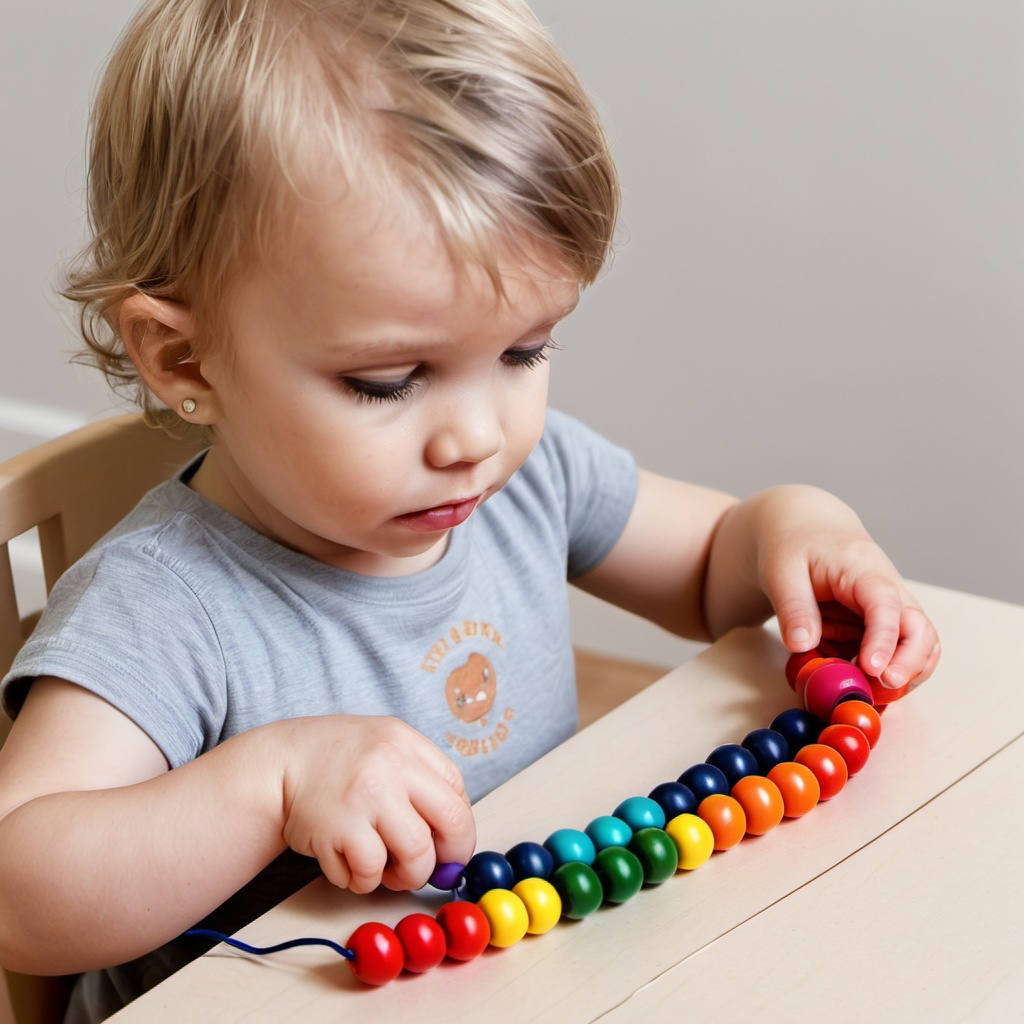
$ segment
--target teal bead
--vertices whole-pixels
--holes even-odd
[[[626,799],[620,803],[614,812],[614,816],[619,818],[626,822],[634,832],[647,827],[663,828],[666,823],[665,811],[656,801],[648,797],[634,796]]]
[[[586,828],[585,832],[589,836],[598,852],[608,847],[626,847],[633,834],[633,829],[624,821],[608,814],[594,819]]]
[[[609,846],[599,851],[593,866],[602,886],[605,901],[616,904],[623,903],[635,896],[643,886],[645,878],[643,866],[635,854],[620,846]]]
[[[600,907],[604,899],[604,892],[598,876],[590,865],[577,861],[566,863],[555,869],[550,881],[561,898],[563,916],[571,919],[578,920],[590,915]]]
[[[593,863],[597,852],[593,841],[586,833],[579,830],[566,828],[557,830],[543,844],[552,856],[556,867],[573,862],[581,862],[588,865]]]
[[[638,859],[642,866],[645,885],[659,885],[674,875],[678,868],[678,849],[669,835],[660,828],[649,827],[637,831],[627,847]]]

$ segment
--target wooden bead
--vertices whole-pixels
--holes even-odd
[[[499,948],[505,948],[516,944],[526,935],[529,925],[529,918],[527,909],[521,898],[511,890],[495,888],[487,892],[476,902],[487,918],[490,929],[490,945]]]

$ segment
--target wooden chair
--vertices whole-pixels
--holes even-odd
[[[59,576],[132,508],[145,491],[166,479],[198,449],[194,445],[171,438],[164,432],[146,425],[139,414],[129,414],[97,422],[33,448],[0,464],[0,677],[5,674],[43,609],[19,607],[8,543],[35,528],[37,532],[47,594]],[[31,977],[7,972],[8,989],[17,1024],[49,1024],[62,1018],[72,979]],[[11,723],[0,713],[0,744],[6,736]]]
[[[8,543],[33,529],[37,531],[47,594],[61,574],[130,510],[147,490],[165,480],[198,449],[146,425],[137,413],[100,421],[41,445],[0,464],[0,678],[4,675],[41,613],[42,608],[21,608],[16,593]],[[578,684],[581,697],[581,725],[586,725],[665,673],[665,668],[576,650]],[[16,1024],[50,1024],[61,1020],[73,978],[42,978],[6,973]],[[0,745],[9,730],[10,722],[0,713]]]

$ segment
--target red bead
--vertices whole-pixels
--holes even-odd
[[[361,925],[352,933],[345,946],[353,952],[354,957],[349,963],[351,970],[361,982],[371,985],[384,985],[398,977],[403,968],[405,957],[402,944],[394,931],[385,925],[374,922],[368,922]]]
[[[849,774],[846,764],[841,755],[833,748],[821,743],[807,744],[798,751],[794,758],[796,762],[809,768],[817,778],[820,789],[820,800],[828,800],[835,796],[845,787]]]
[[[850,777],[857,774],[867,762],[871,748],[867,736],[857,727],[840,723],[827,725],[819,737],[819,742],[835,749],[845,760]]]
[[[872,698],[872,693],[864,673],[858,668],[850,663],[838,659],[825,662],[814,669],[807,678],[802,697],[806,709],[823,721],[828,721],[834,708],[842,701],[854,697],[870,702]]]
[[[485,914],[475,903],[463,900],[448,903],[441,907],[436,916],[437,921],[444,933],[448,957],[455,960],[464,961],[473,959],[481,954],[487,947],[491,936],[489,923]]]
[[[443,930],[434,918],[422,913],[413,913],[402,919],[395,927],[395,932],[402,944],[405,955],[405,970],[414,973],[421,973],[432,969],[442,962],[446,954],[447,946]]]
[[[815,659],[819,659],[823,657],[822,653],[817,649],[812,649],[809,651],[792,654],[788,659],[785,668],[785,674],[790,687],[795,690],[797,674],[804,665],[808,662]]]
[[[876,745],[881,735],[881,719],[879,711],[869,703],[857,700],[849,700],[841,703],[834,709],[829,720],[830,724],[845,724],[854,726],[864,732],[872,749]]]

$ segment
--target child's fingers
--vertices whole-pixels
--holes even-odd
[[[794,653],[804,652],[816,647],[821,638],[822,623],[820,611],[805,563],[795,563],[787,566],[777,566],[763,574],[763,589],[776,613],[782,638],[787,649]]]
[[[904,595],[900,586],[890,577],[877,573],[858,577],[854,582],[848,599],[854,610],[859,612],[864,622],[858,662],[861,668],[870,675],[880,677],[893,658],[902,635],[902,616],[904,605]]]
[[[439,784],[436,780],[424,779],[410,794],[415,809],[430,828],[432,835],[432,854],[436,863],[466,863],[474,852],[476,843],[476,825],[470,802],[461,783],[461,775],[453,764],[449,761],[450,769],[458,778],[460,784],[455,788],[447,775]],[[432,863],[427,872],[428,876],[436,864]]]
[[[367,893],[378,887],[388,860],[388,852],[378,832],[367,821],[357,825],[351,826],[346,834],[343,849],[338,849],[327,834],[321,842],[314,842],[312,851],[327,879],[339,888],[348,889],[355,893]]]
[[[383,876],[384,885],[393,889],[416,889],[423,886],[439,862],[468,862],[475,846],[475,823],[469,803],[459,780],[459,786],[452,785],[452,773],[458,774],[453,764],[443,777],[426,770],[410,779],[408,802],[378,819],[377,828],[389,852],[388,865]]]
[[[935,669],[941,650],[934,626],[922,610],[915,603],[906,603],[901,610],[900,634],[896,648],[890,660],[878,670],[876,665],[866,664],[866,670],[879,678],[884,685],[897,688],[909,683],[916,686],[925,681]]]
[[[425,884],[437,862],[433,835],[430,826],[410,803],[403,808],[393,810],[378,821],[377,826],[379,834],[388,852],[387,864],[383,871],[381,880],[387,888],[397,891],[419,889]]]

